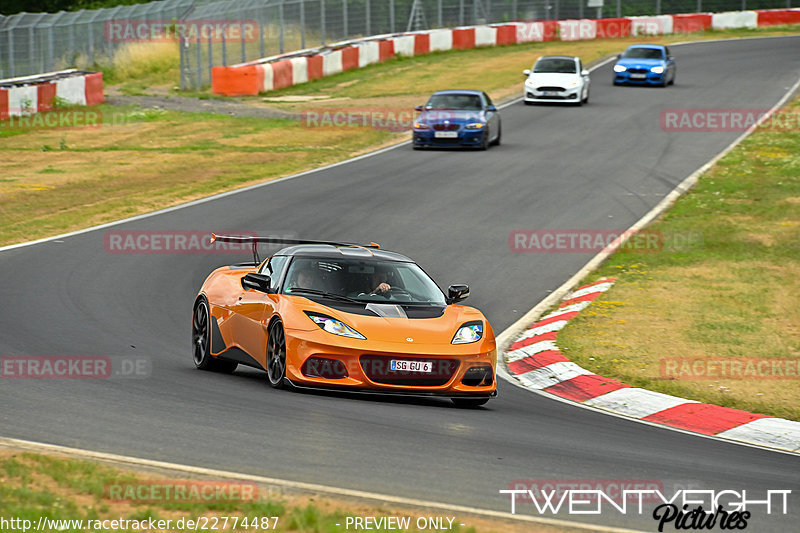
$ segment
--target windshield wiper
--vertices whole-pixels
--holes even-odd
[[[359,304],[363,304],[363,302],[353,298],[338,294],[314,289],[306,288],[292,287],[289,294],[294,294],[300,292],[306,293],[347,302]]]

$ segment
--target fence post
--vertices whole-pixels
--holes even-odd
[[[326,38],[326,27],[325,4],[325,0],[320,0],[321,18],[321,44],[325,46]]]
[[[616,5],[616,18],[621,18],[622,14],[621,13],[621,0],[617,0]]]
[[[367,36],[372,35],[371,28],[371,0],[366,0],[365,5],[365,32]]]
[[[208,66],[208,78],[210,81],[212,76],[213,60],[213,47],[212,38],[208,38],[207,41]],[[198,36],[198,41],[197,46],[200,47],[201,45],[200,39]],[[203,67],[202,65],[198,65],[198,69]]]
[[[260,57],[266,57],[265,43],[265,39],[264,24],[263,20],[259,20],[259,45]]]
[[[661,0],[656,0],[656,8],[655,6],[656,15],[661,15]]]
[[[225,34],[226,29],[228,25],[224,25],[222,34],[221,32],[221,37],[222,65],[227,67],[227,50]]]
[[[179,64],[180,78],[179,82],[181,91],[186,90],[185,76],[184,78],[185,68],[184,38],[182,32],[179,36]]]
[[[437,27],[442,29],[443,25],[443,11],[442,0],[438,0],[437,5]]]
[[[197,90],[200,90],[202,87],[203,72],[202,65],[202,54],[201,39],[198,34],[196,45],[196,55],[197,85]],[[226,27],[223,27],[222,37],[223,41],[223,50],[224,48]]]
[[[278,6],[279,24],[279,51],[282,55],[284,52],[285,43],[284,36],[284,25],[285,21],[284,16],[284,5],[282,1]]]
[[[697,6],[696,11],[697,13],[701,13],[702,11],[702,0],[697,0]]]
[[[459,0],[459,26],[463,26],[464,24],[464,0]]]
[[[390,33],[395,33],[395,5],[394,0],[390,0],[389,2],[390,18]]]
[[[345,40],[349,37],[348,24],[348,5],[347,0],[342,0],[343,4],[342,5],[343,31],[343,36]]]
[[[305,15],[305,0],[300,0],[300,16],[301,38],[301,49],[306,49],[306,38]]]

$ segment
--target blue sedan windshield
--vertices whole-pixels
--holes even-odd
[[[481,100],[478,95],[470,94],[433,94],[430,98],[425,107],[428,109],[439,109],[462,110],[476,111],[482,109]]]
[[[647,48],[632,48],[627,50],[623,55],[623,58],[640,59],[663,59],[664,55],[663,51],[659,49]]]

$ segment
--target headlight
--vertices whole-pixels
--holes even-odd
[[[534,87],[534,82],[531,80],[526,80],[525,85],[529,87]]]
[[[319,327],[328,332],[334,334],[351,338],[362,339],[367,339],[363,335],[344,323],[329,316],[318,314],[314,314],[306,312],[310,319],[316,323]]]
[[[484,124],[482,123],[470,123],[465,126],[466,129],[480,129],[484,127]]]
[[[613,69],[616,72],[624,72],[628,69],[624,66],[618,64],[614,66]]]
[[[479,321],[469,322],[464,324],[458,329],[451,342],[453,344],[464,344],[476,342],[482,338],[483,332],[483,323]]]
[[[568,88],[575,88],[579,86],[580,84],[578,80],[570,82],[565,86]]]
[[[664,72],[664,67],[662,66],[656,66],[651,68],[651,72],[659,74]]]
[[[419,122],[415,122],[413,125],[414,130],[415,129],[422,130],[426,130],[430,128],[427,124]]]

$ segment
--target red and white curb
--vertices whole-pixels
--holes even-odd
[[[706,435],[800,453],[800,422],[793,421],[695,401],[630,386],[624,383],[597,375],[570,361],[559,349],[557,343],[558,332],[572,319],[614,284],[615,279],[603,279],[581,287],[565,297],[558,309],[541,318],[518,336],[503,355],[508,373],[526,388],[539,391],[620,415]]]
[[[10,117],[19,117],[37,113],[54,111],[56,107],[56,98],[60,99],[65,104],[77,106],[97,105],[104,102],[103,85],[103,75],[99,72],[87,72],[71,69],[36,75],[0,80],[0,120],[4,120]]]

